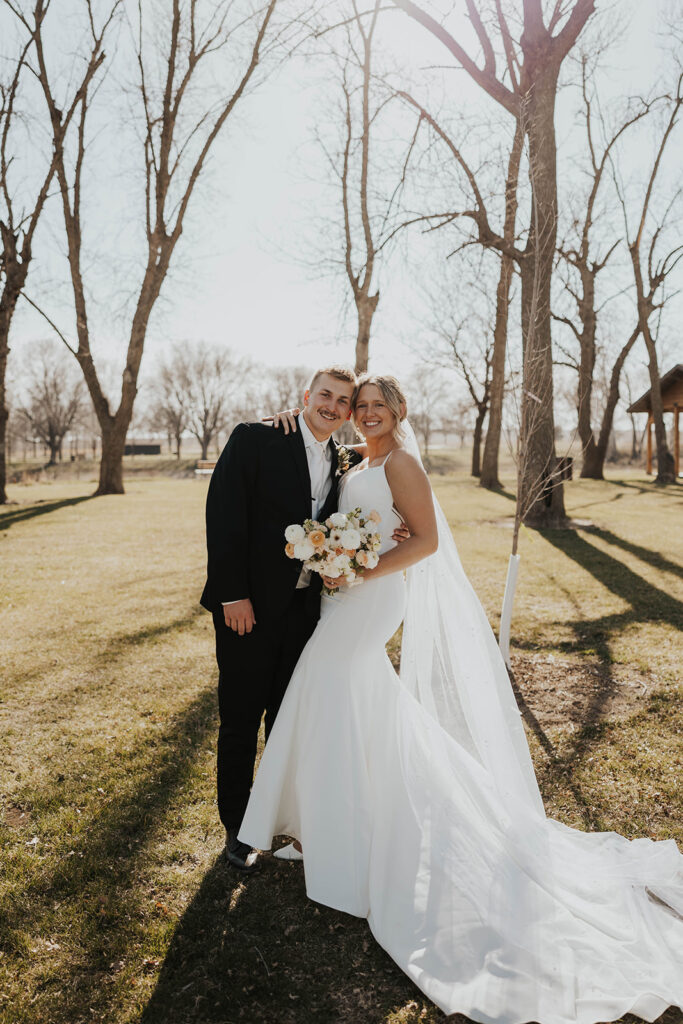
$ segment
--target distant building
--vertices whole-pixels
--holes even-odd
[[[660,378],[660,388],[664,413],[672,412],[674,419],[673,447],[675,475],[679,476],[680,458],[679,414],[683,403],[683,364],[678,364]],[[628,413],[648,413],[647,432],[647,472],[652,474],[652,427],[653,423],[651,403],[651,389],[650,389],[628,408]]]
[[[132,442],[130,443],[126,443],[124,449],[124,455],[161,455],[161,445],[157,443]]]

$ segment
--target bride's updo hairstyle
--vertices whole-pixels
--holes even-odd
[[[390,375],[377,375],[365,373],[359,377],[353,394],[351,406],[354,414],[354,426],[359,436],[363,436],[355,422],[355,414],[356,406],[361,389],[365,385],[374,385],[378,388],[389,411],[393,414],[395,421],[393,432],[394,439],[400,443],[404,437],[404,432],[400,424],[407,417],[407,400],[397,379]]]

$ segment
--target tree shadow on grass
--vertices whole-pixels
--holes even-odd
[[[586,532],[596,536],[610,544],[631,553],[657,570],[674,574],[683,580],[683,566],[668,559],[660,553],[633,543],[607,529],[594,526],[587,528]]]
[[[280,863],[265,855],[260,874],[243,878],[219,862],[211,868],[175,931],[156,985],[136,1024],[362,1024],[381,1024],[400,1010],[400,1020],[406,1024],[468,1024],[470,1019],[459,1013],[447,1017],[426,998],[373,939],[366,921],[315,904],[306,897],[302,865]],[[660,1018],[660,1024],[676,1024],[680,1019],[670,1011]]]
[[[629,604],[632,611],[626,614],[630,620],[645,622],[650,621],[667,623],[678,629],[683,628],[683,603],[646,580],[617,559],[589,543],[586,538],[575,531],[567,530],[550,531],[542,530],[541,535],[550,543],[579,565],[611,592]],[[624,547],[629,542],[623,542]]]
[[[38,516],[44,515],[58,510],[65,507],[73,506],[92,499],[95,495],[87,495],[78,497],[37,503],[27,508],[23,508],[0,513],[0,531],[8,529],[16,523],[26,521]]]
[[[224,1024],[242,1021],[254,1024],[379,1024],[396,1009],[413,1003],[400,1019],[407,1022],[447,1020],[442,1013],[434,1008],[375,941],[365,921],[313,903],[306,897],[302,865],[281,863],[266,855],[259,874],[243,878],[220,862],[210,870],[176,930],[154,990],[138,1024]],[[425,1008],[429,1016],[419,1018]]]
[[[618,686],[612,671],[611,639],[635,622],[665,622],[676,628],[683,627],[683,603],[647,581],[617,559],[589,543],[584,536],[572,530],[540,531],[545,539],[582,567],[604,586],[631,606],[626,610],[595,619],[577,618],[570,623],[575,635],[573,640],[557,642],[557,648],[568,654],[591,654],[600,663],[596,689],[582,716],[582,723],[559,757],[550,742],[544,742],[542,730],[531,711],[520,705],[523,716],[543,747],[548,759],[541,776],[553,781],[572,793],[578,810],[588,828],[601,830],[605,827],[599,816],[595,814],[572,773],[601,736],[600,725],[605,720],[607,707]],[[624,541],[608,531],[591,530],[611,543],[619,544],[659,568],[665,568],[657,554]],[[575,600],[576,611],[580,614],[581,609]],[[518,648],[532,645],[518,644]]]
[[[118,634],[104,641],[100,650],[95,653],[89,663],[94,666],[110,665],[118,659],[124,656],[129,649],[157,639],[166,635],[189,628],[207,612],[198,604],[192,606],[185,616],[175,618],[168,622]],[[43,651],[43,660],[34,665],[27,671],[15,674],[12,679],[12,689],[14,694],[18,694],[20,688],[29,685],[44,676],[48,677],[53,664],[51,652],[48,647],[46,655]],[[63,686],[53,699],[48,692],[45,701],[54,699],[60,701],[67,699],[68,691]],[[73,686],[77,688],[83,684],[76,681]]]
[[[207,732],[215,728],[216,710],[215,693],[213,687],[199,694],[174,720],[170,728],[130,756],[128,765],[113,776],[112,786],[123,769],[135,781],[129,788],[122,776],[120,792],[102,806],[89,825],[76,839],[57,835],[58,861],[35,873],[22,893],[0,916],[0,937],[10,952],[21,949],[20,934],[68,934],[70,942],[76,942],[79,951],[66,975],[58,965],[44,976],[37,992],[31,993],[39,1020],[41,1011],[50,1008],[50,1021],[66,1024],[91,1017],[90,1009],[106,1008],[112,963],[126,958],[132,946],[139,945],[152,898],[145,896],[141,880],[140,856],[162,830],[172,828],[169,815],[182,804],[181,791],[190,776]],[[57,787],[55,797],[58,803],[69,797],[60,795]]]
[[[620,479],[611,479],[604,481],[611,485],[620,487],[630,490],[635,490],[640,494],[660,494],[678,485],[668,485],[664,488],[660,485],[656,484],[654,480],[639,481],[630,481],[622,478]]]
[[[545,779],[569,791],[573,796],[576,809],[580,815],[586,829],[595,831],[603,828],[602,821],[595,811],[580,785],[573,776],[573,769],[584,753],[590,737],[594,737],[594,729],[588,724],[593,720],[598,720],[600,716],[599,707],[605,705],[613,689],[613,681],[610,674],[600,687],[598,700],[592,703],[585,717],[583,725],[577,734],[577,742],[571,745],[569,752],[560,755],[527,702],[513,672],[508,670],[514,694],[522,717],[529,730],[537,739],[546,757],[545,765],[536,772],[541,790]]]
[[[200,618],[207,615],[206,609],[196,603],[184,616],[152,626],[146,626],[139,629],[121,633],[108,639],[103,645],[97,656],[98,660],[107,662],[114,658],[120,657],[128,648],[137,646],[158,639],[171,633],[183,630],[191,626]]]

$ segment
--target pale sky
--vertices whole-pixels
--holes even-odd
[[[349,288],[344,279],[318,280],[277,249],[297,251],[311,227],[304,222],[308,198],[319,199],[314,186],[306,181],[301,152],[312,152],[311,129],[316,117],[316,76],[296,61],[276,78],[267,82],[249,102],[249,131],[241,136],[239,160],[225,167],[225,192],[216,218],[208,218],[202,248],[207,255],[206,272],[197,290],[184,296],[169,324],[178,336],[194,336],[199,329],[207,339],[246,345],[251,354],[267,363],[301,362],[313,365],[333,359],[353,362],[353,316],[348,320],[349,331],[339,340],[340,328],[336,320],[339,293]],[[411,309],[423,302],[396,265],[387,267],[381,277],[382,297],[375,320],[371,364],[403,373],[416,362],[406,345],[413,329]],[[643,68],[643,78],[650,83],[659,59],[652,10],[655,5],[621,1],[614,6],[620,22],[629,26],[625,39],[613,54],[615,92],[632,86],[634,68]],[[398,59],[412,58],[411,78],[418,92],[420,64],[443,62],[445,51],[419,26],[398,12],[391,20]],[[462,73],[458,77],[458,102],[478,101],[478,91]],[[214,188],[224,172],[215,170]],[[559,139],[568,129],[558,122]],[[393,276],[398,286],[390,287]]]
[[[312,134],[320,113],[321,72],[315,61],[297,59],[269,79],[245,103],[216,146],[206,180],[200,181],[190,220],[174,259],[175,269],[151,323],[143,371],[170,342],[195,339],[229,345],[266,364],[300,363],[314,366],[335,361],[353,364],[355,323],[351,315],[344,330],[339,321],[340,298],[349,287],[344,278],[320,280],[292,257],[305,250],[322,203],[321,189],[311,178],[321,174]],[[402,375],[408,373],[417,359],[406,343],[420,334],[415,315],[424,304],[423,284],[412,268],[406,273],[397,257],[381,271],[382,298],[375,320],[370,365]],[[456,108],[468,109],[482,102],[481,93],[463,72],[423,73],[427,65],[451,64],[445,49],[400,11],[386,21],[383,40],[399,64],[405,65],[415,93],[424,100],[437,89]],[[625,33],[611,53],[610,80],[605,83],[605,94],[618,95],[633,88],[636,74],[645,89],[656,80],[659,56],[655,10],[667,6],[664,1],[645,4],[629,0],[610,3],[615,29]],[[130,205],[123,183],[114,176],[107,186],[118,227],[106,226],[106,190],[100,212],[106,237],[111,237],[111,247],[100,240],[100,260],[118,274],[127,245],[125,216]],[[98,318],[96,347],[117,362],[125,350],[124,332],[96,302],[92,305]],[[57,262],[51,264],[51,310],[72,334],[67,291],[59,290]],[[42,321],[23,308],[15,333],[19,343],[48,333]],[[412,236],[410,254],[415,266],[434,258],[433,238]],[[565,141],[573,136],[559,106],[558,138]],[[454,14],[448,26],[453,31],[467,32],[462,15]],[[50,244],[59,246],[59,222],[53,219]]]

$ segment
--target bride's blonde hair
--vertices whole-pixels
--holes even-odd
[[[395,440],[400,443],[405,436],[400,424],[407,416],[407,403],[405,395],[397,379],[391,375],[379,375],[364,373],[358,379],[352,398],[351,407],[354,414],[354,425],[357,433],[363,437],[355,421],[355,414],[356,406],[360,392],[363,386],[369,384],[374,385],[378,388],[389,411],[393,414],[395,421],[392,433]]]

